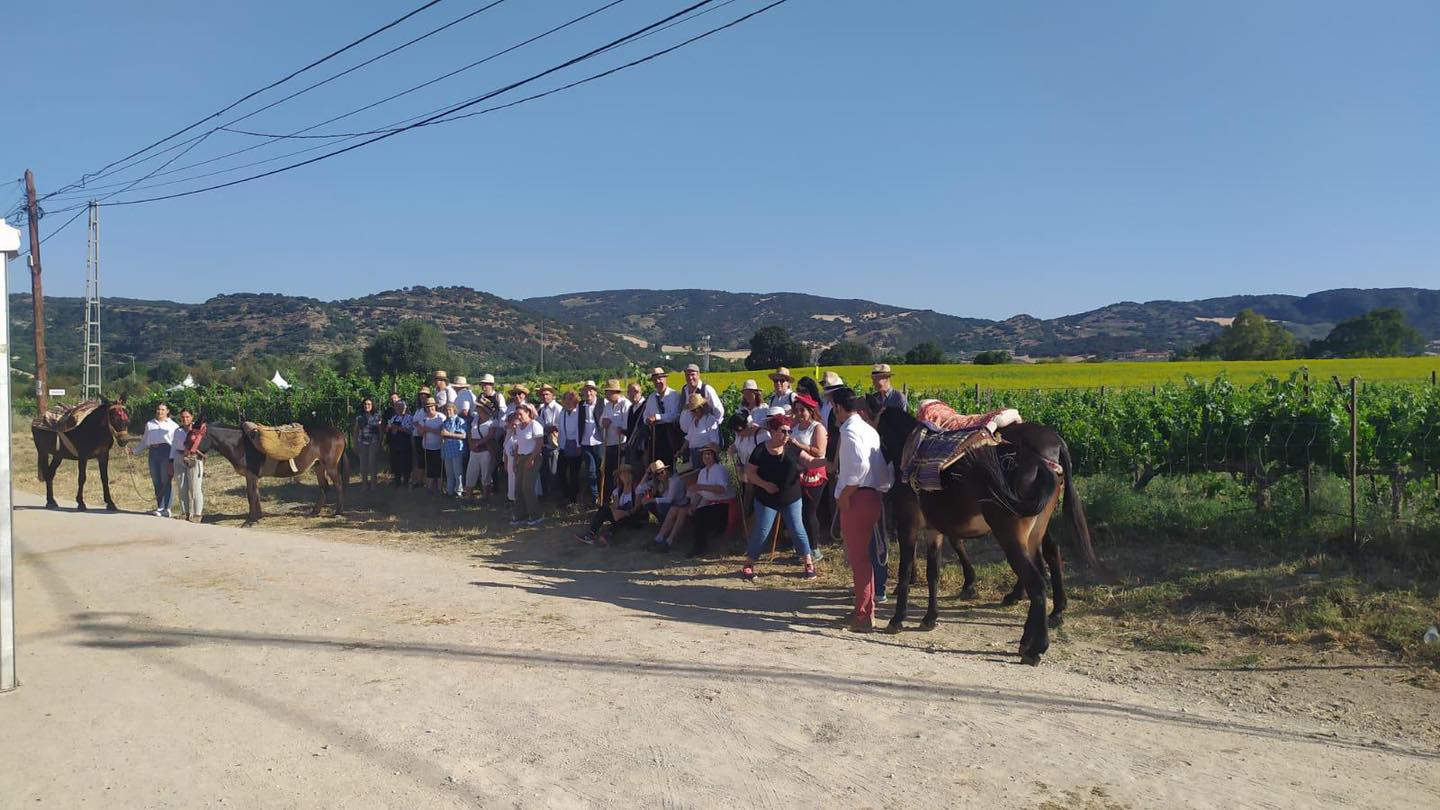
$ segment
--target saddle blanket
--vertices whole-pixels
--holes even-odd
[[[32,421],[32,427],[45,430],[63,433],[74,429],[101,404],[98,400],[89,400],[71,406],[55,403],[44,413],[36,416]]]
[[[922,426],[917,428],[910,438],[902,456],[901,477],[917,491],[939,491],[942,487],[942,473],[974,448],[999,444],[999,440],[988,430],[983,427],[935,433]]]

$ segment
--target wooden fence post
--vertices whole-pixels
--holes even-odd
[[[1357,481],[1358,475],[1358,393],[1357,378],[1352,377],[1350,381],[1348,407],[1350,418],[1350,427],[1351,449],[1349,465],[1350,493],[1350,526],[1349,537],[1351,549],[1354,550],[1358,545]]]
[[[1303,473],[1303,501],[1306,514],[1310,514],[1312,510],[1312,473],[1308,446]],[[1310,377],[1308,367],[1303,367],[1302,371],[1304,386],[1304,401],[1308,404],[1311,400],[1311,392]]]

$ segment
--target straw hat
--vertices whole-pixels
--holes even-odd
[[[659,459],[655,459],[647,468],[650,473],[655,474],[664,472],[668,472],[669,469],[663,460]]]
[[[699,393],[692,393],[686,403],[686,409],[692,411],[706,407],[710,404],[708,399],[703,395]]]
[[[439,381],[443,380],[448,382],[448,373],[444,370],[436,370],[431,378],[435,381]]]
[[[453,382],[451,383],[451,387],[461,389],[470,387],[466,378],[464,375],[457,375]]]
[[[662,367],[656,367],[651,370],[650,375],[652,380],[658,377],[668,377],[667,373]]]
[[[780,367],[776,370],[768,375],[772,381],[780,381],[778,380],[792,381],[792,377],[790,371],[787,367]]]
[[[744,381],[741,391],[753,391],[760,392],[761,390],[755,380],[751,379],[748,379]]]
[[[511,395],[517,394],[524,394],[528,396],[530,392],[528,386],[518,383],[511,387],[507,393]]]
[[[432,394],[432,390],[427,386],[423,386],[418,389],[418,394],[428,395],[427,396]]]
[[[722,458],[719,448],[716,444],[712,443],[700,447],[700,455],[703,459],[703,455],[707,452],[713,454],[717,462]]]
[[[486,384],[495,385],[495,380],[493,374],[487,373],[482,375],[479,381],[482,385]]]
[[[888,377],[892,375],[891,366],[885,363],[877,363],[872,366],[871,377]]]
[[[556,389],[551,385],[547,383],[542,383],[537,389],[538,392],[550,391],[553,395]]]
[[[625,390],[617,379],[611,379],[606,381],[604,391],[607,393],[614,392],[621,393]]]
[[[581,390],[590,389],[597,389],[597,386],[594,380],[586,380],[581,386]]]
[[[836,373],[832,371],[826,371],[822,376],[821,385],[824,390],[829,391],[843,387],[845,384],[842,378]]]

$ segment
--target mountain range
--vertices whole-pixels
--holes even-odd
[[[1159,357],[1213,338],[1240,309],[1249,308],[1280,322],[1302,339],[1322,337],[1339,321],[1379,307],[1398,307],[1429,342],[1440,340],[1440,291],[1414,288],[1340,289],[1304,295],[1242,295],[1191,301],[1120,302],[1086,312],[1048,320],[1021,314],[998,322],[854,299],[840,299],[796,293],[737,293],[709,290],[614,290],[510,300],[465,287],[412,287],[333,301],[268,293],[226,294],[198,303],[122,298],[104,299],[101,321],[109,365],[133,355],[138,362],[210,360],[218,364],[256,355],[303,358],[328,355],[349,347],[362,348],[376,334],[403,321],[417,318],[435,324],[444,332],[451,348],[474,360],[476,366],[505,372],[535,368],[543,329],[546,369],[612,368],[654,362],[661,353],[707,343],[714,351],[742,350],[759,327],[778,324],[816,348],[844,339],[868,344],[879,353],[899,352],[931,340],[955,357],[964,358],[986,349],[1005,349],[1022,356]],[[46,297],[47,346],[52,365],[78,364],[82,346],[84,302],[77,297]],[[17,367],[29,368],[33,359],[30,296],[11,294],[12,353]]]

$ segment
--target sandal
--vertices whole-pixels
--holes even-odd
[[[806,564],[802,575],[802,579],[806,579],[808,580],[817,578],[816,570],[813,562]]]
[[[740,573],[742,577],[748,581],[753,581],[756,576],[754,566],[751,564],[746,564],[742,568]]]

